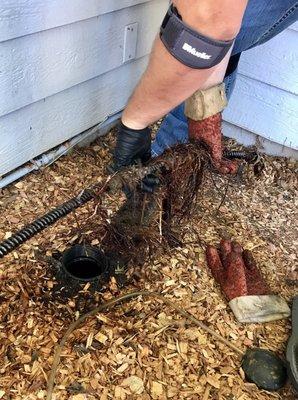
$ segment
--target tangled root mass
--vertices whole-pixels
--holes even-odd
[[[102,249],[121,258],[126,263],[139,264],[152,255],[165,251],[172,247],[181,245],[181,226],[190,218],[201,186],[204,178],[204,173],[209,164],[209,156],[202,147],[192,144],[179,145],[157,158],[152,160],[145,168],[136,168],[123,173],[121,179],[121,186],[129,189],[131,195],[114,215],[111,220],[104,217],[105,211],[100,203],[96,212],[102,216],[103,223],[98,223],[98,219],[92,227],[94,238],[102,238],[101,245]],[[153,173],[159,178],[160,184],[153,194],[145,193],[140,189],[140,184],[145,172]],[[179,234],[177,228],[179,225]]]

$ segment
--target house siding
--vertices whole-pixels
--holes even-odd
[[[224,113],[224,134],[234,138],[245,144],[252,145],[256,144],[262,149],[268,153],[298,158],[298,102],[297,98],[298,90],[298,50],[297,46],[298,38],[298,24],[295,24],[267,43],[243,53],[239,67],[239,71],[236,86],[228,107]]]
[[[87,2],[83,0],[45,0],[17,1],[5,0],[0,6],[0,132],[1,136],[0,149],[0,177],[46,151],[104,120],[106,116],[123,109],[135,85],[146,67],[152,44],[168,5],[168,0],[91,0]],[[138,32],[135,58],[129,63],[123,63],[125,26],[138,22]]]

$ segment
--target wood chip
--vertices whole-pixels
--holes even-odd
[[[98,332],[94,337],[94,339],[103,344],[107,344],[106,343],[108,339],[108,337],[100,332]]]
[[[174,228],[185,233],[182,247],[172,248],[164,254],[154,254],[140,267],[129,265],[127,287],[119,288],[115,279],[101,293],[92,291],[89,283],[77,294],[61,297],[57,289],[56,268],[51,257],[79,241],[100,246],[104,234],[97,231],[104,219],[111,221],[115,212],[126,199],[120,192],[100,197],[105,213],[96,213],[97,199],[84,206],[30,240],[0,262],[1,291],[0,296],[0,314],[5,318],[0,325],[0,398],[18,400],[45,400],[46,383],[53,360],[54,349],[72,321],[102,302],[129,291],[145,289],[162,293],[244,350],[248,347],[257,346],[282,354],[290,333],[290,322],[285,320],[272,323],[241,325],[235,320],[221,291],[207,268],[204,249],[205,244],[217,244],[222,237],[236,239],[246,248],[252,249],[257,263],[272,291],[280,294],[290,303],[297,290],[298,275],[297,264],[297,213],[297,163],[287,159],[264,156],[266,169],[260,177],[253,176],[251,167],[245,172],[241,183],[230,179],[228,194],[222,207],[217,210],[227,186],[227,178],[216,174],[207,173],[198,197],[198,203],[191,220]],[[55,395],[56,400],[102,400],[199,399],[276,400],[295,400],[295,394],[289,385],[277,393],[267,393],[246,382],[238,356],[198,328],[191,325],[159,301],[138,298],[90,318],[70,336],[63,350],[56,380]],[[112,160],[108,150],[113,147],[115,135],[111,134],[95,142],[91,147],[77,149],[42,171],[27,176],[19,182],[0,192],[0,241],[8,237],[14,232],[55,206],[80,193],[84,187],[104,180],[106,166]],[[229,148],[238,149],[233,141],[228,141]]]
[[[122,373],[127,369],[129,365],[128,363],[125,363],[121,365],[117,370],[117,372],[121,374]]]
[[[206,379],[209,384],[215,388],[218,389],[220,388],[220,382],[218,378],[214,376],[209,375]]]
[[[163,386],[159,382],[153,381],[152,384],[151,390],[151,394],[153,399],[159,399],[163,394]]]
[[[123,381],[123,386],[128,386],[133,394],[142,394],[144,390],[144,383],[142,379],[136,376],[130,376]]]

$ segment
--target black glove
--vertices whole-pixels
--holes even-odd
[[[127,128],[121,121],[118,127],[117,141],[113,157],[113,165],[108,167],[108,173],[115,173],[123,168],[135,164],[138,160],[143,164],[150,160],[151,156],[151,133],[149,128],[138,130]],[[144,177],[140,185],[140,189],[145,192],[153,193],[159,182],[158,178],[152,174],[150,174]],[[124,187],[123,189],[128,199],[132,194],[128,188]]]
[[[150,160],[151,156],[151,133],[149,128],[145,128],[140,130],[136,130],[128,128],[121,121],[118,128],[117,140],[113,158],[114,165],[113,167],[116,172],[124,167],[129,166],[135,164],[138,160],[144,163]]]
[[[158,186],[159,186],[160,182],[159,178],[154,174],[149,174],[145,176],[142,181],[140,187],[143,192],[152,193],[155,191]]]

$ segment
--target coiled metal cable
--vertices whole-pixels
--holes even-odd
[[[54,209],[49,212],[43,216],[37,219],[32,223],[28,225],[13,235],[9,238],[0,243],[0,259],[10,253],[17,248],[22,244],[37,234],[53,224],[70,213],[77,208],[83,205],[93,199],[93,194],[88,190],[84,190],[79,196],[75,197]]]
[[[7,255],[16,249],[21,245],[56,222],[76,209],[80,207],[94,198],[92,188],[96,188],[95,184],[88,189],[86,189],[79,195],[62,204],[23,228],[4,241],[0,242],[0,259]],[[140,175],[139,179],[141,179],[148,174],[156,171],[161,167],[157,165],[155,166],[145,167]],[[120,174],[119,178],[120,186],[123,188],[123,183]],[[116,178],[116,174],[112,177]]]
[[[225,151],[224,153],[224,157],[231,160],[234,159],[240,159],[244,160],[249,163],[254,163],[258,161],[259,157],[258,153],[256,152],[238,151]]]

